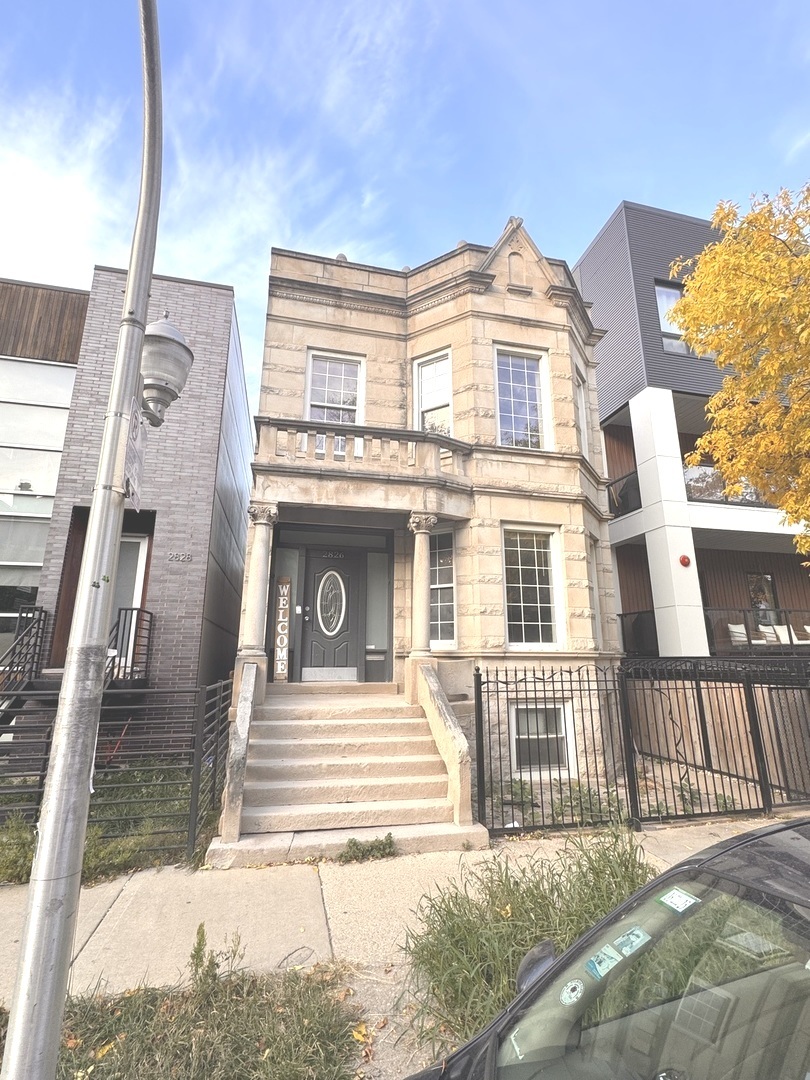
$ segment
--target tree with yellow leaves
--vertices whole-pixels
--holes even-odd
[[[701,437],[687,463],[694,464],[709,455],[724,478],[729,496],[752,486],[768,501],[782,510],[788,523],[803,527],[796,541],[799,551],[810,553],[810,183],[794,195],[788,191],[752,200],[751,209],[743,215],[731,203],[720,203],[711,223],[723,236],[693,259],[675,261],[671,271],[675,278],[686,273],[684,293],[670,314],[688,345],[700,355],[713,355],[719,367],[730,370],[720,389],[706,405],[711,428]]]

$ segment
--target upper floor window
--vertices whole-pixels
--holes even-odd
[[[451,361],[448,353],[415,362],[415,425],[418,430],[449,435],[451,431]]]
[[[580,449],[583,456],[587,457],[589,448],[588,431],[587,386],[585,375],[575,366],[573,384],[575,425]]]
[[[359,375],[360,371],[359,361],[349,360],[313,354],[311,360],[310,390],[309,399],[309,418],[315,420],[323,420],[330,423],[353,424],[357,423]]]
[[[541,450],[545,446],[541,385],[542,368],[540,357],[502,351],[498,351],[496,361],[499,428],[499,445]]]
[[[670,312],[682,295],[683,290],[681,285],[672,283],[664,284],[656,283],[655,289],[658,312],[662,335],[663,349],[667,351],[688,354],[690,350],[682,338],[680,329],[670,321]]]
[[[360,414],[360,389],[361,361],[314,353],[310,357],[308,408],[308,419],[334,424],[355,424],[363,418]],[[345,436],[337,435],[334,440],[334,452],[339,455],[345,454],[346,442]],[[324,434],[316,437],[316,452],[324,453],[326,442]]]

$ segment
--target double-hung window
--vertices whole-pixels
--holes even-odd
[[[541,387],[543,368],[540,357],[499,350],[496,357],[497,390],[500,445],[536,450],[545,448],[543,408]]]
[[[430,534],[430,638],[432,646],[451,646],[455,639],[454,570],[453,547],[453,533]]]
[[[449,435],[451,431],[451,360],[448,352],[415,362],[415,425],[417,430]]]
[[[357,424],[358,418],[360,379],[360,361],[321,354],[313,353],[310,358],[308,415],[310,420],[323,421],[326,425],[337,424]],[[345,436],[335,436],[335,454],[345,454],[346,444]],[[325,436],[318,435],[316,447],[318,453],[324,453]]]
[[[546,533],[520,529],[504,530],[504,558],[507,640],[511,644],[554,644],[557,639],[557,631],[552,580],[552,536]]]

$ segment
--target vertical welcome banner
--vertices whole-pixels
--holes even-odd
[[[290,578],[278,578],[276,589],[276,613],[274,655],[274,682],[288,682],[289,638],[290,594],[291,582]]]

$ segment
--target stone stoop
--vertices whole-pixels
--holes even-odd
[[[215,840],[208,851],[208,864],[223,867],[292,860],[337,854],[351,837],[369,840],[392,833],[398,851],[411,852],[487,847],[489,838],[482,826],[456,826],[448,793],[448,776],[421,706],[408,704],[393,685],[343,683],[288,686],[280,690],[269,687],[264,704],[254,707],[245,777],[240,841],[234,845]]]

